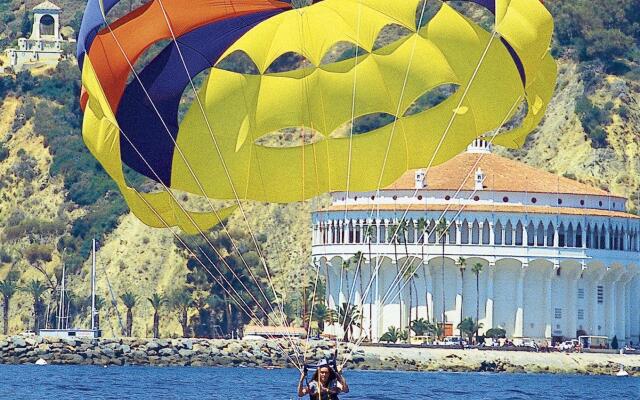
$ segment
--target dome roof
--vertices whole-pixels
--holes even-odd
[[[608,192],[576,181],[534,168],[523,163],[490,153],[465,152],[437,166],[432,167],[427,171],[426,180],[426,189],[431,190],[458,190],[462,185],[462,190],[473,191],[475,187],[474,174],[478,169],[482,170],[484,177],[483,189],[487,191],[506,192],[588,195],[595,196],[607,196],[625,199],[621,196],[613,196]],[[410,170],[401,176],[396,182],[384,189],[391,190],[415,190],[415,170]]]
[[[39,10],[56,11],[60,11],[61,9],[60,7],[53,3],[47,0],[39,4],[32,9],[35,11]]]

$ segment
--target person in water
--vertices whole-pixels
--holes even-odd
[[[298,396],[302,397],[308,394],[312,400],[338,400],[338,394],[343,393],[349,393],[349,388],[347,382],[341,373],[337,372],[324,360],[319,365],[308,385],[304,386],[304,381],[306,377],[306,371],[302,372],[298,386]]]

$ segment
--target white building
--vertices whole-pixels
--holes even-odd
[[[478,140],[464,153],[428,171],[409,171],[393,185],[377,193],[332,192],[332,205],[313,212],[313,256],[328,279],[327,300],[329,308],[347,302],[360,306],[364,316],[361,333],[377,341],[390,326],[406,328],[409,320],[419,317],[441,322],[443,309],[447,322],[456,327],[462,316],[476,318],[476,303],[483,332],[492,327],[505,328],[508,337],[546,339],[574,338],[578,334],[617,336],[620,343],[640,340],[640,217],[626,212],[626,199],[572,180],[554,175],[493,154],[490,145]],[[389,230],[404,217],[406,230],[395,247],[389,241]],[[443,214],[449,224],[444,246],[437,242],[435,226]],[[365,260],[356,274],[357,264],[353,260],[347,274],[342,263],[352,258],[357,251],[363,252]],[[398,269],[415,271],[410,285],[402,278],[397,286]],[[483,266],[476,280],[472,267],[478,263]],[[426,234],[423,242],[418,227],[426,222]],[[339,333],[339,326],[326,328],[327,333]],[[461,256],[467,261],[463,271],[458,262]]]
[[[33,8],[33,26],[31,34],[29,38],[18,38],[18,48],[11,48],[4,50],[9,61],[9,66],[14,72],[18,72],[24,69],[47,65],[55,67],[59,61],[63,56],[66,40],[60,35],[60,20],[61,8],[49,1],[46,1]]]

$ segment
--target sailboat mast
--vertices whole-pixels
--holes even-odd
[[[96,278],[96,242],[95,237],[92,241],[92,259],[91,282],[91,330],[94,331],[95,329],[95,300]]]

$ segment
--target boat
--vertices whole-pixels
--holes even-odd
[[[48,365],[47,361],[41,358],[39,358],[35,363],[35,365],[42,366]]]
[[[625,377],[629,376],[628,372],[624,370],[624,366],[621,364],[620,363],[620,368],[618,372],[616,374],[617,377]]]
[[[43,337],[68,339],[75,338],[89,338],[93,339],[101,337],[101,331],[96,327],[95,320],[96,313],[95,302],[96,280],[96,239],[92,240],[92,259],[91,282],[91,329],[69,328],[68,323],[68,316],[66,315],[65,300],[65,276],[66,270],[64,262],[63,264],[62,279],[61,283],[58,319],[57,327],[54,329],[41,329],[39,335]]]

